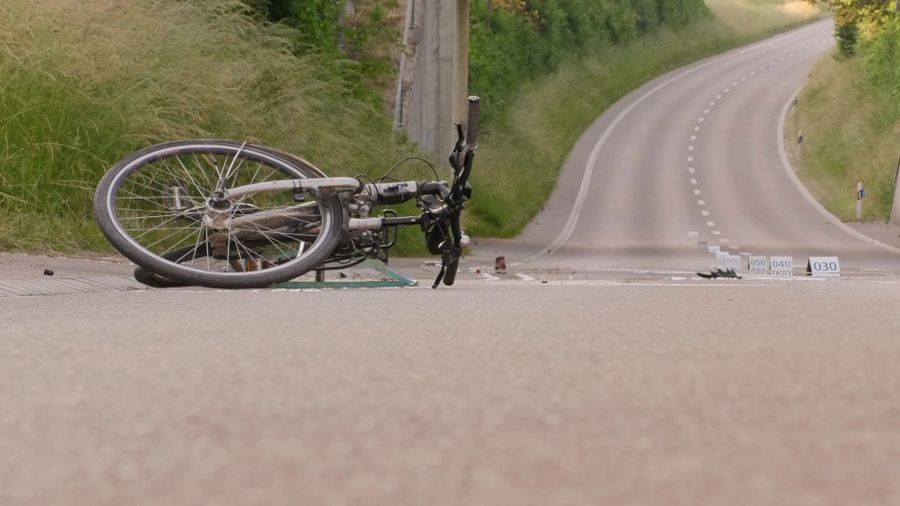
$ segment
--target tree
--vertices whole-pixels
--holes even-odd
[[[900,0],[831,0],[830,5],[835,14],[835,34],[841,52],[847,56],[854,53],[858,40],[868,41],[872,40],[881,32],[889,20],[900,13]]]

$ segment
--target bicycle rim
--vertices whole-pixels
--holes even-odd
[[[309,177],[307,172],[269,150],[232,142],[198,141],[162,144],[139,152],[110,171],[100,188],[106,190],[98,196],[102,229],[118,250],[140,265],[178,281],[216,287],[243,287],[264,286],[294,277],[313,268],[331,253],[339,234],[339,209],[336,196],[320,198],[310,193],[296,194],[284,192],[247,195],[237,200],[213,202],[217,192],[248,184]]]

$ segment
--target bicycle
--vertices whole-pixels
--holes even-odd
[[[169,142],[145,148],[116,163],[101,180],[95,193],[94,216],[104,235],[117,250],[136,264],[135,278],[152,286],[196,285],[217,288],[261,288],[293,279],[314,270],[343,269],[373,257],[386,261],[400,226],[420,226],[429,252],[442,257],[441,269],[432,287],[454,284],[462,252],[470,240],[461,230],[461,214],[472,191],[469,181],[476,150],[480,100],[469,96],[467,126],[456,124],[458,139],[449,157],[454,181],[425,181],[376,181],[355,177],[329,177],[300,157],[268,147],[230,140],[189,140]],[[389,208],[377,217],[371,214],[375,207],[397,205],[414,199],[421,212],[418,216],[400,216]]]

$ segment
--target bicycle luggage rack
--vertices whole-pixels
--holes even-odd
[[[391,279],[373,280],[335,281],[324,281],[324,271],[316,270],[316,281],[289,281],[276,284],[274,288],[283,289],[341,289],[364,288],[390,288],[418,286],[418,281],[404,276],[388,269],[387,265],[379,260],[369,258],[361,264]]]

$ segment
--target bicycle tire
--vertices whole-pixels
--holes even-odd
[[[250,220],[243,232],[257,237],[254,243],[241,241],[239,235],[230,228],[211,229],[203,215],[213,191],[255,182],[257,176],[297,179],[320,176],[322,172],[301,159],[270,148],[226,140],[201,139],[163,143],[140,150],[114,165],[102,179],[95,194],[94,216],[103,234],[118,251],[144,269],[173,283],[221,288],[259,288],[295,278],[317,267],[330,256],[340,240],[343,217],[342,204],[336,194],[312,196],[313,202],[298,204],[281,193],[246,197],[239,202],[230,202],[226,220],[240,219],[258,212],[302,208],[303,215],[296,217],[297,227],[290,232],[260,227]],[[173,260],[166,257],[167,253],[195,236],[198,252],[202,239],[208,253],[211,243],[217,241],[219,254]],[[139,223],[159,221],[160,225],[134,230],[134,223]],[[180,192],[183,203],[170,206],[172,199],[178,202]],[[175,232],[149,243],[171,230]],[[168,246],[180,238],[177,246]],[[251,167],[242,171],[245,163]]]

